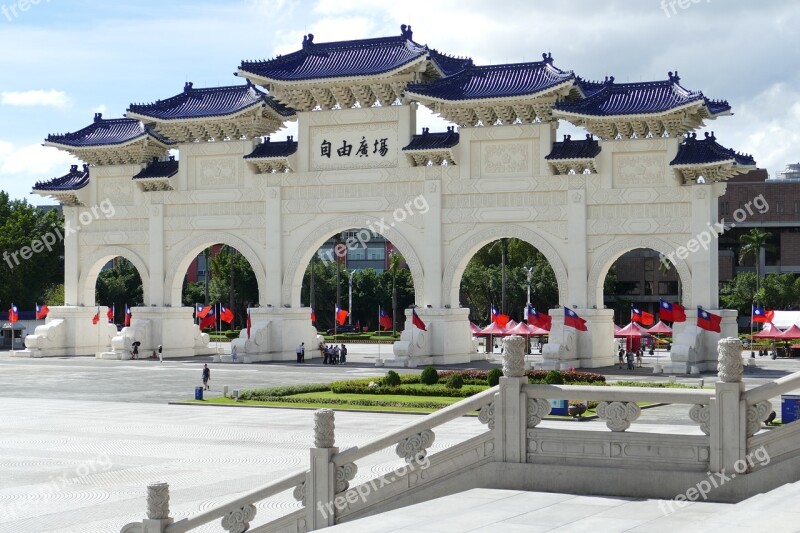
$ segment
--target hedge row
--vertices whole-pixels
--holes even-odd
[[[480,392],[484,389],[479,386],[466,386],[460,389],[449,388],[444,384],[438,384],[419,388],[402,385],[392,387],[378,384],[377,387],[370,388],[368,384],[354,384],[353,382],[346,381],[342,382],[335,382],[330,385],[330,390],[337,394],[359,394],[392,395],[431,396],[462,398],[468,397]]]
[[[565,371],[560,371],[564,384],[596,384],[600,383],[604,384],[606,380],[604,375],[586,372],[582,372],[572,369]],[[545,379],[549,371],[541,370],[530,370],[526,372],[529,383],[536,384],[545,383]]]
[[[334,398],[320,398],[316,399],[287,397],[264,397],[262,398],[257,398],[257,401],[283,403],[304,404],[345,405],[344,404],[371,407],[407,407],[431,409],[440,409],[448,406],[449,404],[438,402],[429,401],[415,402],[397,402],[378,400],[353,400]]]
[[[330,390],[330,385],[326,384],[306,384],[299,385],[275,387],[260,389],[245,390],[240,392],[239,398],[242,400],[258,400],[265,401],[277,398],[298,394],[320,392],[324,392]]]

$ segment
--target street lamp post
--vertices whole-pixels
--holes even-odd
[[[527,305],[530,306],[531,302],[531,287],[533,267],[529,267],[526,269],[527,283]]]
[[[352,309],[353,301],[352,297],[353,285],[353,279],[356,272],[354,268],[349,274],[349,305],[348,312],[349,310],[348,319],[348,324],[352,326]]]

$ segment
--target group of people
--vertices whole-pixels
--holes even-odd
[[[339,345],[328,346],[321,342],[320,341],[319,347],[320,353],[323,358],[323,364],[346,364],[347,349],[344,344]]]
[[[627,370],[634,370],[634,359],[636,363],[636,367],[642,368],[643,350],[641,349],[635,351],[629,350],[627,351],[620,347],[618,354],[618,368],[622,369],[623,363],[627,363]]]

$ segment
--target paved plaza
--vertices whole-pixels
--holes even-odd
[[[0,351],[0,423],[4,429],[0,437],[0,532],[31,533],[115,532],[126,523],[141,519],[145,510],[145,487],[150,481],[165,480],[171,484],[171,507],[177,520],[197,513],[308,465],[308,449],[312,442],[313,412],[300,410],[172,405],[168,403],[192,398],[205,359],[164,361],[106,361],[87,358],[18,359]],[[349,365],[328,367],[313,359],[302,365],[293,363],[244,365],[212,364],[211,397],[221,394],[223,384],[233,388],[260,387],[384,375],[386,369],[374,368],[374,346],[352,346]],[[337,443],[342,449],[361,444],[420,415],[336,413]],[[636,430],[699,434],[699,430],[689,421],[685,406],[667,406],[644,410]],[[434,452],[486,430],[474,417],[466,417],[443,426],[437,433]],[[800,369],[800,361],[759,359],[759,368],[745,374],[748,387]],[[357,483],[402,465],[390,448],[359,463]],[[288,492],[258,504],[258,525],[300,506]],[[647,368],[631,371],[604,369],[610,378],[669,379],[665,376],[652,377]],[[697,376],[678,376],[677,380],[697,384]],[[217,522],[199,531],[220,531]],[[478,362],[468,366],[488,368],[490,363]],[[707,385],[716,378],[712,374],[704,376]]]

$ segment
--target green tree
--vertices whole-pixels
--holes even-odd
[[[205,282],[198,282],[190,283],[185,280],[182,295],[182,302],[184,306],[190,307],[194,307],[196,304],[205,302]]]
[[[143,300],[143,288],[142,281],[138,272],[131,262],[121,257],[114,260],[111,267],[100,272],[96,286],[96,300],[99,305],[115,307],[115,322],[120,318],[124,318],[124,309],[126,304],[131,306],[141,304]]]
[[[209,293],[210,301],[214,303],[221,303],[233,311],[235,318],[230,327],[244,326],[246,319],[247,308],[258,302],[258,286],[254,271],[245,257],[229,246],[223,246],[220,251],[211,261],[211,280],[209,284]]]
[[[720,292],[720,301],[725,308],[736,309],[740,315],[749,316],[751,311],[751,307],[756,298],[757,288],[757,276],[752,272],[739,272],[732,280],[723,286]]]
[[[775,309],[788,309],[796,305],[800,299],[798,276],[792,273],[774,273],[766,275],[760,289],[761,291],[759,301],[768,308]]]
[[[741,235],[739,240],[741,244],[739,259],[740,264],[744,264],[751,257],[754,259],[756,271],[756,293],[760,285],[760,257],[762,249],[769,251],[774,250],[774,246],[768,243],[768,241],[772,234],[761,230],[757,228],[752,228],[748,233]]]
[[[36,302],[43,303],[45,293],[50,286],[63,283],[63,243],[58,236],[63,234],[63,220],[56,210],[44,211],[21,200],[12,201],[6,192],[0,190],[0,308],[7,309],[11,303],[15,303],[21,309],[32,310]],[[55,242],[50,250],[44,249],[37,253],[24,249],[39,241],[46,235],[51,236]],[[31,255],[26,258],[22,254],[30,251]]]

